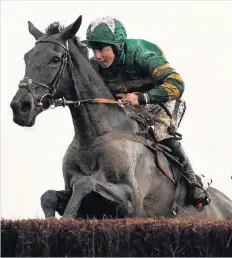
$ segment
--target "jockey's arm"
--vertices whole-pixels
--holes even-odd
[[[165,57],[161,49],[157,47],[157,51],[151,51],[144,49],[139,49],[135,56],[138,69],[142,70],[150,76],[154,82],[154,86],[151,90],[144,94],[141,94],[139,98],[139,103],[147,104],[152,103],[150,104],[154,104],[157,102],[164,103],[170,100],[179,99],[182,95],[184,91],[184,83],[180,75],[170,66]]]

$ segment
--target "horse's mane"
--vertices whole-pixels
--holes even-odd
[[[49,36],[59,33],[60,33],[66,28],[62,25],[57,21],[56,21],[52,23],[45,29],[45,33]],[[81,53],[83,55],[88,58],[89,54],[88,47],[86,45],[82,44],[78,36],[74,36],[72,39],[73,42],[77,47]]]

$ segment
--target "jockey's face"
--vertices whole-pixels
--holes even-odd
[[[103,67],[107,68],[111,66],[114,61],[115,57],[115,55],[111,46],[106,46],[102,48],[92,48],[93,52],[95,57],[101,65]]]

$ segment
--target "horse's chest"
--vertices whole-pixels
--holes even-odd
[[[114,165],[113,164],[105,163],[101,163],[100,160],[96,160],[92,163],[83,163],[83,162],[78,165],[82,174],[87,176],[91,176],[100,181],[105,181],[113,183],[117,183],[121,182],[124,177],[125,177],[125,173],[119,168],[116,169]]]
[[[73,177],[82,176],[89,176],[93,177],[97,180],[101,181],[105,181],[115,183],[123,183],[127,180],[129,167],[130,167],[130,156],[128,153],[128,147],[124,141],[108,141],[101,144],[94,145],[90,148],[82,149],[77,148],[74,141],[70,146],[63,161],[63,172],[68,184]]]
[[[100,168],[99,162],[99,158],[94,155],[90,155],[92,154],[88,155],[79,155],[79,157],[77,161],[76,162],[76,169],[82,174],[87,176],[91,176],[97,174],[99,174]]]
[[[115,151],[110,148],[107,149],[97,148],[92,150],[90,154],[85,153],[87,152],[80,153],[78,159],[76,163],[76,170],[80,173],[87,176],[92,176],[98,180],[110,182],[114,183],[118,183],[122,182],[125,178],[128,171],[127,160],[123,161],[125,154]]]

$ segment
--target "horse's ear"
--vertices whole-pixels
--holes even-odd
[[[36,28],[29,20],[28,22],[28,28],[30,33],[34,36],[36,40],[42,36],[44,34]]]
[[[80,15],[76,21],[70,25],[65,28],[61,35],[61,38],[65,40],[67,40],[74,37],[77,32],[79,29],[81,25],[82,21],[82,16]]]

